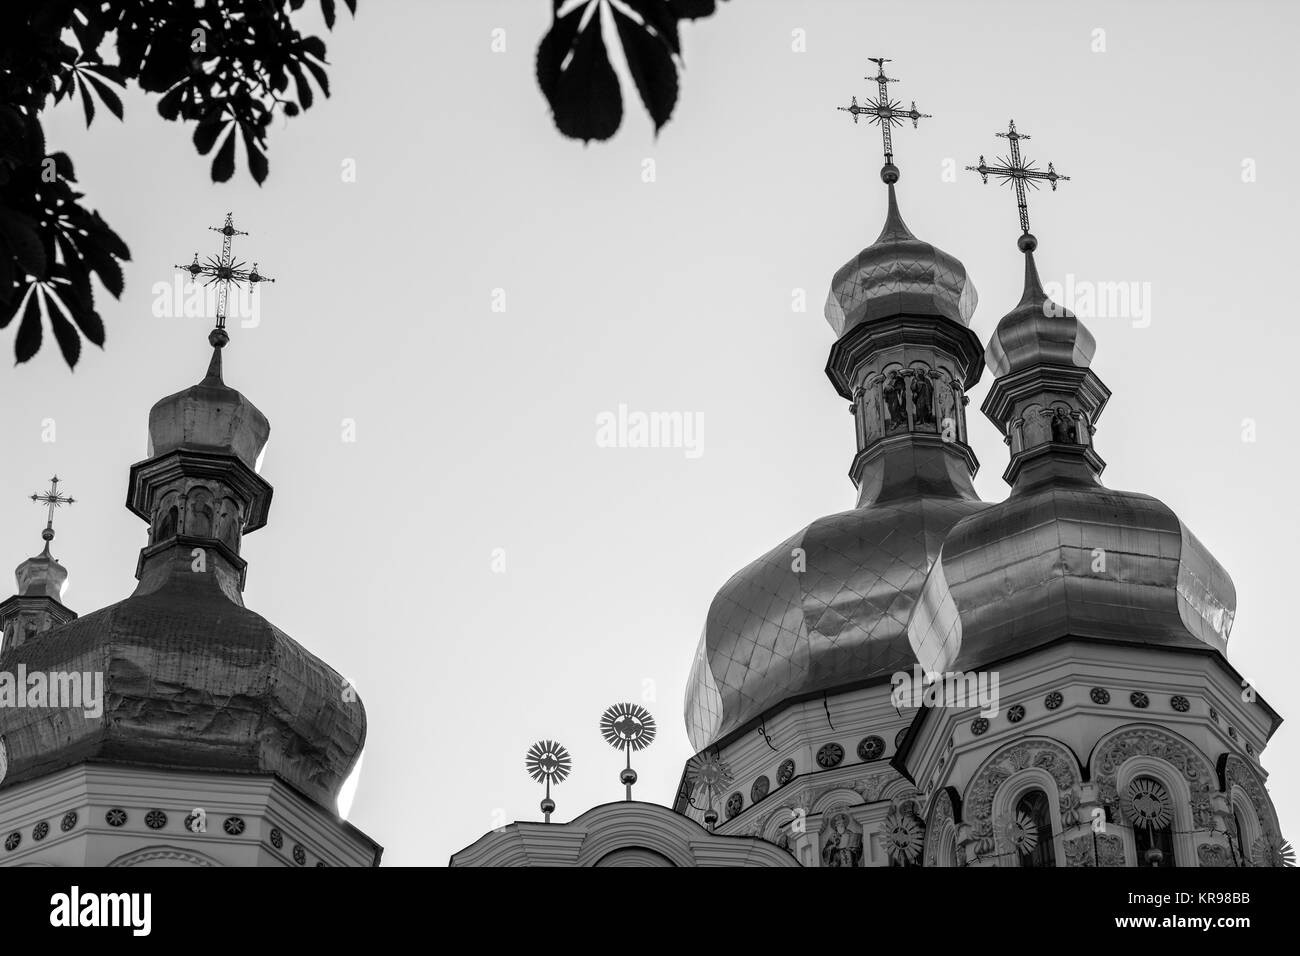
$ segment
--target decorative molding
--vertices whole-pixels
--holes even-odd
[[[1136,756],[1148,756],[1169,764],[1180,772],[1188,784],[1193,824],[1197,829],[1212,829],[1213,819],[1210,797],[1213,772],[1207,760],[1187,741],[1170,733],[1152,727],[1128,726],[1113,733],[1098,743],[1092,760],[1093,774],[1102,803],[1113,807],[1121,816],[1120,822],[1129,824],[1133,821],[1122,819],[1124,811],[1117,791],[1116,780],[1119,769],[1129,759]]]
[[[1083,835],[1064,841],[1064,852],[1067,867],[1096,867],[1096,857],[1094,853],[1093,839],[1091,835]]]
[[[971,834],[977,855],[986,855],[996,851],[992,813],[994,798],[1001,787],[1011,776],[1029,767],[1039,768],[1052,777],[1060,795],[1078,787],[1081,778],[1078,761],[1066,746],[1046,738],[1030,738],[1004,746],[985,761],[968,786],[964,798],[965,818],[972,828]],[[1066,809],[1061,807],[1063,818]]]
[[[1200,843],[1196,849],[1200,867],[1228,867],[1232,865],[1229,861],[1226,849],[1222,845],[1207,843]]]
[[[1224,793],[1231,794],[1234,786],[1238,786],[1246,795],[1255,812],[1262,833],[1262,837],[1271,846],[1280,846],[1281,842],[1277,826],[1277,818],[1263,782],[1251,766],[1240,757],[1234,754],[1227,754],[1221,759],[1222,763],[1221,781]]]
[[[955,809],[950,788],[945,787],[937,793],[931,804],[925,829],[926,842],[924,852],[923,865],[929,867],[942,866],[940,855],[955,838]],[[958,865],[962,865],[964,861],[958,854],[957,861]]]
[[[164,865],[184,865],[200,867],[217,867],[222,866],[218,861],[202,853],[168,846],[154,846],[140,849],[120,856],[106,864],[107,867],[133,867],[157,861],[166,861]]]

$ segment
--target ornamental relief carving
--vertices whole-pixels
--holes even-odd
[[[895,779],[897,779],[897,775],[893,773],[880,773],[856,780],[849,786],[860,795],[865,803],[872,803],[881,799],[884,788]]]
[[[1117,835],[1106,833],[1096,834],[1096,845],[1099,865],[1103,867],[1124,867],[1126,863],[1123,840]]]
[[[1251,802],[1264,837],[1270,844],[1275,845],[1280,843],[1274,823],[1273,809],[1262,781],[1250,766],[1241,758],[1235,755],[1229,755],[1225,761],[1224,770],[1225,793],[1230,793],[1235,785],[1241,787]]]
[[[1094,773],[1101,801],[1112,808],[1119,822],[1129,825],[1133,822],[1125,819],[1125,813],[1117,791],[1116,781],[1118,770],[1127,759],[1136,756],[1148,756],[1165,761],[1177,769],[1186,780],[1191,796],[1191,808],[1194,826],[1198,829],[1210,829],[1214,823],[1211,803],[1211,789],[1212,771],[1207,761],[1187,743],[1167,733],[1153,728],[1133,728],[1123,730],[1106,740],[1094,758]]]
[[[932,803],[925,828],[926,838],[924,853],[924,865],[931,867],[940,865],[939,859],[942,848],[940,844],[945,841],[950,828],[955,826],[954,810],[949,792],[946,788],[939,792]]]
[[[1065,444],[1088,445],[1091,429],[1084,414],[1074,409],[1064,402],[1056,401],[1047,406],[1036,402],[1026,406],[1022,412],[1012,423],[1012,453],[1050,442]]]
[[[1078,836],[1063,842],[1066,862],[1067,867],[1096,867],[1092,836]]]
[[[912,432],[938,434],[951,441],[965,441],[962,406],[964,402],[959,383],[947,368],[933,369],[923,362],[916,361],[906,368],[896,363],[867,378],[854,397],[857,411],[860,448],[865,448],[882,438]]]
[[[965,818],[970,825],[976,853],[981,856],[995,852],[994,828],[991,817],[993,800],[1001,786],[1014,774],[1029,767],[1041,768],[1053,778],[1061,797],[1062,825],[1078,824],[1078,794],[1066,798],[1067,793],[1076,790],[1080,781],[1077,761],[1064,746],[1044,739],[1032,739],[1011,744],[988,759],[969,785],[965,798]],[[1073,823],[1065,824],[1066,813],[1072,813]]]
[[[213,488],[191,480],[184,483],[184,487],[171,489],[161,497],[152,514],[150,544],[157,544],[181,534],[197,537],[216,538],[238,553],[244,517],[240,504],[219,483]]]
[[[1218,844],[1201,843],[1197,848],[1197,854],[1200,866],[1205,867],[1228,867],[1232,865],[1229,861],[1226,849]]]

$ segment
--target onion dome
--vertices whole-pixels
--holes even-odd
[[[884,317],[902,314],[943,317],[967,326],[979,299],[961,261],[932,245],[916,238],[901,219],[893,183],[888,184],[888,213],[880,237],[834,273],[824,315],[837,336],[842,338],[856,326]]]
[[[1047,484],[1010,498],[954,526],[930,574],[908,633],[917,658],[925,670],[973,672],[1049,643],[1070,637],[1225,652],[1237,601],[1229,575],[1169,507],[1149,496],[1085,485]]]
[[[986,352],[986,361],[993,374],[999,377],[1037,365],[1088,367],[1095,350],[1095,341],[1089,330],[1067,309],[1051,300],[1043,290],[1033,256],[1038,241],[1027,233],[1020,238],[1020,247],[1025,254],[1025,278],[1023,295],[1017,306],[1001,319],[990,339]]]
[[[909,670],[916,661],[908,642],[907,623],[948,531],[955,523],[987,506],[970,495],[912,495],[818,519],[733,576],[713,599],[687,687],[685,724],[696,752],[743,728],[778,707],[825,693],[886,680],[897,670]]]
[[[68,572],[51,554],[50,543],[54,536],[53,528],[47,525],[42,534],[45,544],[41,553],[22,562],[15,570],[16,593],[0,603],[0,632],[3,636],[3,651],[13,650],[50,628],[74,619],[78,616],[61,602],[67,587]]]
[[[902,222],[895,193],[896,169],[887,164],[882,176],[888,187],[888,213],[879,239],[836,273],[825,313],[837,336],[826,371],[838,393],[852,401],[858,448],[849,473],[858,489],[858,507],[816,520],[732,577],[718,592],[709,609],[686,694],[685,717],[689,738],[697,751],[724,741],[793,702],[890,679],[896,670],[910,670],[914,662],[906,625],[949,528],[983,508],[971,480],[978,463],[966,442],[964,392],[976,383],[983,369],[982,346],[968,324],[977,294],[958,260],[916,239]]]
[[[1092,447],[1095,424],[1110,394],[1089,367],[1095,340],[1077,318],[1049,301],[1043,293],[1032,257],[1036,242],[1026,233],[1019,244],[1026,257],[1025,288],[1020,304],[1000,322],[987,356],[998,375],[982,408],[1007,438],[1012,460],[1004,477],[1013,486],[1009,498],[961,521],[951,530],[928,577],[908,629],[910,644],[926,671],[975,671],[1062,639],[1087,639],[1225,653],[1236,605],[1235,590],[1226,571],[1167,505],[1148,495],[1106,489],[1098,479],[1105,465]]]
[[[256,471],[269,435],[269,423],[263,413],[238,391],[225,385],[222,376],[222,347],[226,344],[227,334],[222,330],[214,330],[210,337],[214,350],[207,374],[198,384],[166,397],[154,405],[149,414],[149,457],[160,457],[181,448],[232,454]]]
[[[41,553],[25,560],[14,570],[18,595],[48,597],[60,602],[67,586],[68,572],[50,553],[50,540],[54,535],[47,530],[46,543]]]

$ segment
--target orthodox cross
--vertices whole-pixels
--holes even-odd
[[[210,256],[201,264],[197,251],[191,264],[174,266],[189,273],[195,282],[201,276],[207,276],[206,285],[218,284],[218,298],[215,330],[221,330],[223,337],[226,320],[227,294],[230,285],[246,283],[253,289],[259,282],[274,282],[275,280],[259,274],[257,262],[253,263],[251,270],[244,268],[246,262],[234,260],[231,251],[232,238],[237,235],[242,236],[249,233],[234,228],[231,213],[227,213],[223,227],[209,227],[210,231],[216,231],[222,235],[222,248],[220,257]]]
[[[50,479],[51,484],[49,490],[43,493],[34,493],[30,497],[33,502],[41,503],[47,507],[47,525],[41,536],[48,542],[55,536],[52,526],[53,516],[55,509],[65,504],[70,505],[75,503],[75,498],[59,494],[58,489],[59,479],[56,474]]]
[[[999,157],[999,165],[988,165],[981,154],[979,166],[967,166],[967,170],[979,172],[983,182],[987,184],[989,175],[998,176],[1003,184],[1013,183],[1020,216],[1022,235],[1029,235],[1030,228],[1026,192],[1026,186],[1035,189],[1039,188],[1038,180],[1047,181],[1055,192],[1058,181],[1068,181],[1070,177],[1058,174],[1050,161],[1045,172],[1036,168],[1032,160],[1026,161],[1021,156],[1019,142],[1031,138],[1026,134],[1018,133],[1012,120],[1009,124],[1007,133],[999,132],[997,136],[1008,140],[1010,145],[1010,157]]]
[[[856,97],[852,97],[850,106],[836,108],[852,115],[856,124],[860,116],[868,116],[870,122],[881,126],[884,153],[886,166],[893,165],[892,140],[891,131],[894,126],[902,126],[905,119],[911,119],[916,129],[919,125],[919,119],[932,117],[918,111],[914,100],[910,110],[901,109],[901,103],[889,97],[887,84],[898,81],[885,75],[884,64],[892,61],[886,58],[867,58],[878,66],[876,77],[864,77],[877,82],[878,94],[876,98],[868,98],[865,105],[858,105]]]

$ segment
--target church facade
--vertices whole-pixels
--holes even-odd
[[[1020,180],[1024,292],[984,345],[969,327],[978,296],[960,261],[911,234],[899,211],[890,143],[886,135],[887,216],[880,237],[835,273],[824,312],[836,336],[825,372],[854,415],[857,443],[850,474],[859,494],[854,509],[815,520],[726,581],[709,608],[685,699],[685,724],[693,749],[671,811],[690,822],[700,846],[720,836],[777,847],[797,865],[839,867],[1228,867],[1284,865],[1289,859],[1259,757],[1282,719],[1233,668],[1226,649],[1237,599],[1230,577],[1177,514],[1150,495],[1109,489],[1099,479],[1105,464],[1093,439],[1111,394],[1092,367],[1095,341],[1080,319],[1044,294]],[[487,835],[452,858],[452,865],[529,864],[543,858],[516,848],[583,845],[586,814],[569,824],[516,824]],[[967,396],[987,368],[994,379],[981,408],[1006,439],[1008,497],[997,504],[980,500],[971,481],[979,462],[967,439]],[[570,865],[708,865],[709,861],[664,849],[682,830],[623,829],[595,851],[565,857]],[[1023,163],[1012,124],[1012,168],[973,167],[982,175],[1060,179]],[[600,808],[605,821],[647,816],[646,804],[627,802]],[[770,856],[755,853],[746,863],[769,866]]]

